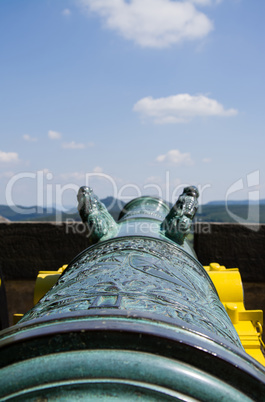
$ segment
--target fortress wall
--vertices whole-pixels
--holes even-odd
[[[202,222],[195,224],[194,231],[194,248],[200,262],[204,265],[208,265],[212,262],[217,262],[221,265],[225,265],[228,268],[239,268],[243,282],[265,282],[265,225],[250,224],[246,225],[223,223],[212,223]]]
[[[56,270],[63,265],[68,263],[77,255],[90,245],[82,223],[78,222],[70,224],[64,223],[36,222],[30,223],[26,222],[16,223],[0,223],[0,243],[1,247],[0,258],[0,263],[5,280],[36,279],[39,270]]]
[[[24,313],[32,306],[35,280],[39,270],[56,270],[61,266],[68,263],[79,253],[89,246],[88,239],[81,223],[68,224],[64,223],[58,224],[46,222],[42,223],[38,222],[32,223],[22,222],[24,223],[0,223],[0,243],[1,247],[0,258],[0,264],[6,289],[9,318],[9,324],[12,324],[13,313]],[[252,228],[236,224],[210,223],[196,223],[194,230],[194,247],[199,260],[203,265],[207,265],[211,262],[217,262],[229,268],[237,267],[240,271],[244,285],[245,305],[247,309],[261,309],[265,312],[265,225],[261,225],[257,231]]]
[[[30,223],[25,222],[21,223],[0,223],[0,243],[1,247],[0,258],[0,263],[5,280],[35,279],[39,270],[57,270],[62,264],[67,264],[79,253],[90,245],[82,222],[68,223],[59,223],[41,222]],[[216,262],[229,268],[238,267],[244,282],[265,282],[265,225],[251,225],[245,226],[237,224],[213,223],[196,223],[194,229],[194,248],[201,263],[206,266],[211,262]]]

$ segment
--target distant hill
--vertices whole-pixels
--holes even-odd
[[[261,200],[260,204],[252,203],[248,206],[248,201],[242,200],[244,201],[229,201],[227,207],[225,201],[214,201],[200,206],[196,216],[197,221],[216,222],[237,222],[232,215],[233,214],[242,219],[249,219],[248,223],[265,223],[265,200]],[[15,221],[56,221],[56,217],[60,217],[57,220],[65,221],[69,219],[80,221],[79,214],[76,207],[74,208],[70,208],[67,212],[63,212],[55,208],[46,208],[37,210],[36,206],[32,207],[16,206],[16,209],[6,205],[0,205],[0,216],[14,222]],[[121,210],[125,204],[123,201],[115,199],[112,197],[108,197],[102,200],[116,221]],[[248,216],[249,212],[249,208],[251,208],[251,216]]]
[[[224,201],[223,203],[213,204],[211,203],[200,206],[198,211],[196,215],[196,219],[200,221],[213,222],[228,222],[232,223],[234,222],[238,222],[238,220],[233,218],[233,214],[237,217],[246,220],[250,223],[265,223],[265,204],[252,204],[249,206],[244,203],[229,203],[226,208]]]
[[[42,208],[35,206],[28,207],[17,205],[11,207],[7,205],[0,205],[0,216],[7,219],[12,222],[33,221],[56,221],[57,216],[58,220],[65,221],[68,219],[79,221],[81,220],[78,212],[77,207],[71,208],[66,212],[60,210],[53,207],[51,208]],[[125,204],[123,201],[115,199],[112,197],[108,197],[101,200],[105,205],[116,221],[121,210]]]
[[[56,209],[54,208],[42,208],[35,206],[27,207],[19,205],[13,206],[12,207],[7,205],[0,205],[0,215],[5,218],[11,221],[25,221],[30,220],[28,219],[35,220],[33,219],[39,220],[38,218],[42,217],[43,218],[47,218],[56,214]]]
[[[244,205],[248,206],[249,204],[252,205],[265,205],[265,199],[262,199],[257,201],[247,200],[228,200],[227,203],[227,205]],[[225,206],[226,204],[226,202],[223,200],[215,201],[208,202],[207,204],[204,205],[221,205]]]
[[[10,220],[6,218],[5,218],[0,215],[0,223],[4,223],[5,221],[5,223],[10,222]]]

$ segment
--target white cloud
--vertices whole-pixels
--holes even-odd
[[[211,4],[212,2],[212,0],[189,0],[190,3],[193,3],[200,6],[207,6]]]
[[[101,166],[97,166],[93,169],[93,173],[102,173],[103,172],[103,168],[99,167]]]
[[[162,181],[162,178],[159,176],[150,176],[146,178],[145,182],[148,183],[160,183],[158,184],[162,183],[163,180],[164,182],[164,178]]]
[[[215,100],[203,95],[197,95],[193,96],[188,94],[178,94],[172,96],[155,99],[151,96],[140,99],[134,106],[133,110],[140,113],[144,116],[153,118],[155,123],[159,124],[176,123],[181,123],[186,122],[195,117],[216,116],[232,116],[237,114],[237,110],[233,109],[225,109],[222,104]]]
[[[178,166],[189,166],[193,164],[193,162],[191,158],[190,153],[181,153],[178,149],[169,150],[166,154],[160,155],[156,158],[156,162],[163,163],[165,163]]]
[[[38,173],[43,173],[43,175],[45,175],[48,180],[52,180],[50,179],[54,178],[54,176],[52,172],[51,172],[49,168],[45,168],[38,170]]]
[[[81,143],[77,143],[74,141],[72,141],[68,143],[63,143],[62,147],[66,149],[83,149],[87,146],[85,144]]]
[[[66,181],[73,180],[81,181],[85,180],[85,173],[83,172],[72,172],[68,173],[64,173],[60,174],[60,178]]]
[[[38,139],[34,138],[27,134],[24,134],[23,137],[24,140],[30,142],[36,142],[37,140]]]
[[[65,9],[62,11],[62,15],[66,16],[70,16],[71,15],[71,11],[69,9]]]
[[[202,162],[207,163],[209,163],[213,160],[211,158],[207,157],[205,158],[204,159],[203,157]]]
[[[195,4],[199,6],[205,6],[216,5],[220,4],[223,0],[185,0],[188,1],[191,3]]]
[[[199,39],[205,37],[213,28],[213,24],[205,14],[197,10],[195,5],[187,1],[157,0],[133,0],[129,1],[123,0],[80,0],[80,4],[89,12],[95,12],[103,19],[107,28],[117,32],[126,39],[130,40],[143,47],[163,48],[187,40]],[[205,5],[209,3],[207,0],[193,0],[201,5]]]
[[[4,152],[0,150],[0,162],[7,163],[17,163],[19,161],[18,154],[19,153],[13,152]]]
[[[62,138],[62,134],[58,132],[50,130],[48,132],[48,137],[53,140],[61,139]]]
[[[11,171],[7,171],[5,172],[1,172],[0,174],[0,178],[12,178],[10,177],[14,176],[15,173]]]

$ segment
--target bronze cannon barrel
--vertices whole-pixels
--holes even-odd
[[[186,188],[176,204],[171,210],[162,200],[150,197],[141,197],[133,200],[126,205],[120,215],[118,222],[114,221],[106,209],[88,187],[82,187],[78,195],[80,215],[87,227],[92,245],[82,252],[71,262],[55,284],[36,305],[14,326],[1,332],[0,343],[0,397],[4,400],[131,400],[166,401],[171,400],[238,401],[265,400],[265,370],[259,363],[245,353],[238,335],[221,302],[212,281],[186,240],[186,236],[197,208],[197,190],[193,187]]]

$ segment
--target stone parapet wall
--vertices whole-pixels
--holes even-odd
[[[0,260],[3,276],[5,280],[36,279],[39,270],[56,270],[63,265],[70,263],[71,260],[82,251],[89,246],[89,244],[83,224],[79,222],[69,224],[65,223],[51,223],[47,222],[39,223],[41,222],[30,223],[24,222],[22,223],[0,223],[0,243],[1,247]]]
[[[194,248],[200,262],[204,265],[208,265],[212,262],[216,262],[229,268],[239,268],[243,282],[265,282],[265,225],[259,225],[251,224],[245,225],[225,223],[215,223],[201,222],[195,224],[194,231]]]
[[[0,258],[0,264],[6,285],[8,310],[9,314],[9,324],[12,324],[12,317],[14,313],[24,313],[33,306],[33,297],[35,282],[39,270],[57,270],[61,266],[68,263],[79,253],[89,246],[88,239],[82,223],[78,222],[72,224],[38,223],[24,223],[0,223],[0,243],[1,247]],[[261,309],[265,311],[265,225],[261,225],[258,231],[252,231],[250,228],[235,224],[203,223],[197,223],[195,227],[194,240],[195,249],[199,260],[203,265],[207,265],[211,262],[217,262],[224,265],[228,268],[239,267],[244,284],[245,304],[247,309]]]
[[[68,264],[79,253],[90,245],[82,222],[56,224],[48,222],[18,223],[0,223],[0,243],[1,247],[0,258],[0,263],[5,280],[35,279],[39,270],[56,270],[64,264]],[[229,268],[235,267],[239,268],[243,281],[256,282],[265,282],[265,225],[260,225],[257,231],[257,226],[249,225],[249,227],[236,224],[210,223],[196,223],[194,232],[194,247],[199,260],[203,265],[207,265],[211,262],[217,262]]]

